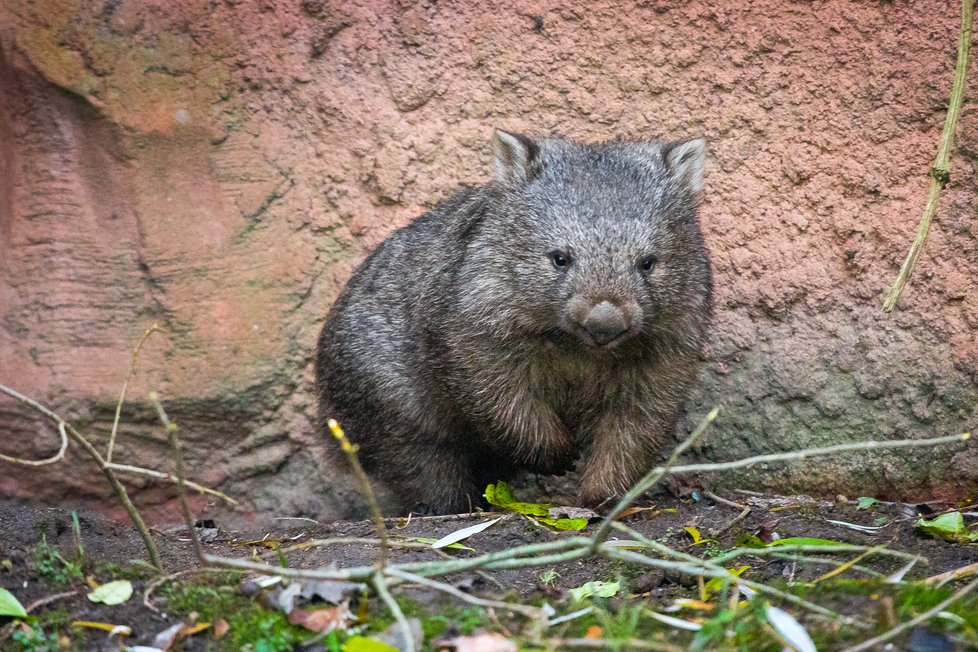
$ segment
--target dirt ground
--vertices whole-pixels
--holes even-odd
[[[38,560],[53,548],[68,559],[75,547],[70,509],[0,501],[0,586],[9,590],[34,616],[57,610],[64,631],[71,631],[73,650],[119,650],[102,631],[70,629],[70,621],[94,621],[128,626],[133,630],[128,645],[150,645],[157,634],[187,615],[170,613],[161,589],[151,598],[159,613],[143,605],[143,593],[153,577],[130,561],[147,558],[136,531],[85,509],[77,510],[84,548],[83,573],[101,584],[123,575],[134,579],[135,595],[122,605],[106,606],[88,601],[86,582],[78,577],[57,580],[38,570]],[[752,508],[744,520],[736,520],[742,510],[709,497],[688,498],[658,497],[654,509],[627,517],[624,522],[650,538],[698,556],[714,556],[733,547],[748,534],[814,537],[916,553],[926,559],[911,570],[906,578],[922,578],[978,562],[978,547],[916,535],[912,524],[920,517],[952,506],[935,503],[920,505],[880,503],[859,510],[855,500],[819,501],[806,497],[774,497],[740,492],[725,497]],[[624,566],[592,557],[555,566],[548,582],[541,579],[550,566],[491,572],[496,586],[473,574],[446,579],[464,590],[493,598],[505,593],[529,601],[546,597],[555,605],[566,599],[566,590],[593,580],[610,580],[625,576],[632,600],[642,600],[659,609],[678,595],[695,593],[695,579],[664,572]],[[273,564],[284,563],[273,548],[276,542],[290,546],[313,538],[374,537],[375,531],[370,521],[318,524],[307,520],[283,520],[281,529],[257,532],[229,532],[219,529],[213,542],[203,544],[209,554],[240,558],[263,558]],[[463,542],[481,553],[574,536],[546,528],[512,513],[493,526]],[[308,549],[286,555],[291,568],[346,567],[373,563],[378,555],[374,545],[353,544]],[[438,538],[463,527],[487,520],[483,515],[387,520],[393,538],[419,537]],[[790,560],[756,557],[737,561],[750,566],[745,577],[761,582],[812,579],[833,567],[794,563]],[[158,526],[154,530],[166,571],[172,573],[197,566],[185,528]],[[391,549],[392,562],[438,559],[433,551]],[[880,573],[890,573],[905,565],[905,560],[875,558],[865,563]],[[9,622],[0,632],[0,649],[59,649],[15,647]],[[211,649],[205,639],[187,638],[172,649]],[[880,529],[869,534],[829,521],[838,521]],[[714,540],[694,545],[688,526]],[[838,607],[842,611],[863,610],[865,600]],[[34,602],[65,593],[52,602],[31,609]],[[957,645],[938,649],[964,649],[967,638],[956,637]],[[422,592],[413,599],[433,603],[436,597]],[[464,557],[477,553],[461,551],[451,554]],[[581,534],[595,531],[591,523]]]

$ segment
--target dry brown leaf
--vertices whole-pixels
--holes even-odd
[[[313,610],[295,609],[288,613],[288,619],[290,623],[301,626],[311,631],[319,633],[327,633],[339,628],[345,628],[349,610],[345,605],[333,608]]]
[[[222,618],[222,619],[217,620],[214,624],[213,634],[216,639],[220,639],[228,632],[229,628],[227,621]]]
[[[514,642],[507,639],[503,636],[499,634],[480,634],[478,635],[457,637],[446,642],[442,647],[447,647],[456,651],[454,652],[516,652],[519,648]]]

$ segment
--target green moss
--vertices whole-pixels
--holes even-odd
[[[182,615],[196,611],[202,621],[211,622],[224,618],[229,627],[227,634],[221,639],[212,641],[215,650],[269,652],[292,650],[297,645],[312,637],[312,633],[289,623],[284,613],[267,609],[254,601],[237,593],[238,576],[234,574],[213,577],[205,584],[177,583],[163,589],[159,593],[167,599],[167,608],[170,613]]]

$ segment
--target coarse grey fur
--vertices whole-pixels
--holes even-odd
[[[498,130],[495,137],[496,179],[482,186],[464,189],[388,237],[358,268],[329,312],[318,343],[316,371],[321,421],[336,418],[356,444],[367,473],[393,490],[405,509],[423,505],[436,514],[476,505],[486,484],[523,469],[545,474],[563,472],[581,457],[583,502],[595,502],[623,492],[654,463],[655,455],[673,432],[677,416],[693,380],[711,313],[711,275],[697,216],[705,153],[703,140],[585,144],[562,138],[535,139]]]

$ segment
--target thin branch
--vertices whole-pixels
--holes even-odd
[[[870,568],[857,564],[851,564],[847,561],[845,562],[825,557],[818,557],[800,554],[780,553],[771,555],[778,559],[782,559],[793,562],[827,565],[837,567],[845,565],[853,570],[858,571],[874,578],[881,579],[885,579],[887,575]]]
[[[176,475],[146,468],[123,464],[114,463],[106,463],[106,467],[115,471],[126,472],[169,481],[176,484],[179,481]],[[187,487],[199,492],[217,497],[231,505],[237,506],[239,503],[234,499],[221,492],[201,485],[192,481],[184,479],[184,483]]]
[[[758,592],[777,597],[800,607],[827,617],[834,621],[866,629],[866,625],[855,619],[836,612],[787,592],[762,583],[752,581],[739,577],[720,567],[715,567],[711,564],[702,560],[698,560],[701,564],[699,568],[686,564],[651,558],[631,551],[612,548],[604,549],[604,553],[611,558],[640,564],[652,567],[678,570],[694,576],[704,576],[730,579],[731,583],[736,583],[752,589]]]
[[[876,647],[892,639],[905,631],[931,619],[946,608],[964,597],[978,587],[978,579],[976,579],[942,602],[918,616],[880,635],[848,649],[851,652],[858,652]]]
[[[796,552],[807,553],[832,553],[865,552],[872,549],[878,555],[910,560],[919,559],[919,555],[884,548],[880,549],[873,547],[854,544],[837,544],[829,545],[807,544],[787,544],[757,548],[737,548],[716,557],[712,561],[720,566],[736,558],[746,556],[772,556],[782,553]]]
[[[861,561],[875,554],[885,547],[882,545],[878,545],[864,552],[852,559],[843,563],[832,570],[814,579],[811,583],[814,584],[843,573],[850,568],[854,567]]]
[[[41,466],[54,463],[63,459],[68,443],[68,437],[65,431],[65,422],[61,421],[57,424],[61,442],[59,450],[54,456],[40,460],[28,460],[20,458],[8,456],[0,453],[0,461],[4,461],[19,465],[33,467]]]
[[[484,599],[464,592],[451,585],[393,568],[388,568],[385,572],[390,577],[397,578],[415,584],[428,587],[453,596],[468,603],[484,607],[501,609],[521,614],[536,621],[546,622],[547,618],[546,614],[541,608],[523,604]]]
[[[121,484],[96,448],[72,426],[50,409],[10,388],[0,384],[0,390],[24,403],[53,420],[60,425],[64,423],[64,428],[70,438],[78,443],[95,462],[104,475],[133,522],[142,539],[153,566],[162,573],[163,569],[159,554],[158,549],[141,516],[129,497],[125,487]]]
[[[44,597],[31,603],[25,608],[25,612],[30,613],[41,606],[45,606],[54,602],[64,599],[78,596],[78,591],[67,591],[64,592]]]
[[[659,553],[681,560],[682,564],[665,560],[653,559],[637,553],[613,548],[604,549],[607,555],[659,568],[675,568],[682,571],[681,565],[691,565],[693,572],[686,571],[691,575],[717,577],[746,586],[762,593],[775,596],[838,622],[864,627],[858,620],[838,613],[789,593],[761,583],[751,581],[733,574],[714,560],[705,560],[673,549],[661,543],[649,539],[640,533],[620,523],[615,523],[615,529],[626,533],[645,546]]]
[[[116,438],[121,416],[121,412],[127,392],[129,384],[134,374],[139,352],[144,343],[152,333],[160,331],[159,325],[155,322],[150,328],[146,330],[134,348],[131,357],[130,367],[122,388],[116,407],[113,424],[110,435],[105,458],[107,462],[111,462]]]
[[[373,581],[374,586],[378,594],[388,607],[401,629],[403,640],[403,646],[396,646],[405,652],[415,652],[415,643],[413,634],[410,625],[399,606],[390,593],[387,586],[386,580],[380,570],[374,574]]]
[[[329,419],[327,424],[332,434],[337,440],[348,459],[360,484],[362,492],[368,503],[378,536],[381,541],[378,563],[380,567],[386,566],[388,558],[387,531],[385,521],[374,494],[368,478],[359,461],[357,451],[358,447],[350,442],[338,422],[334,419]]]
[[[657,471],[668,474],[712,472],[736,469],[763,463],[778,461],[791,461],[820,456],[830,456],[838,453],[859,451],[882,450],[911,447],[927,447],[967,441],[970,437],[970,433],[961,434],[927,439],[905,439],[885,441],[877,441],[873,440],[840,444],[829,446],[760,455],[726,462],[714,463],[703,463],[669,467],[656,467],[649,475]]]
[[[616,650],[649,650],[657,652],[684,652],[687,648],[682,647],[663,642],[658,642],[649,640],[633,639],[622,640],[618,639],[588,638],[551,638],[542,640],[542,645],[547,649],[594,649],[601,650],[605,649]]]
[[[164,426],[167,433],[170,446],[173,453],[177,480],[177,494],[183,517],[190,533],[195,555],[201,566],[206,565],[203,549],[196,528],[195,521],[186,498],[183,461],[181,448],[178,435],[179,427],[169,419],[156,392],[150,392],[149,399],[156,409],[159,417]]]
[[[972,17],[975,0],[962,0],[961,19],[956,68],[947,112],[936,156],[930,172],[931,179],[927,202],[919,223],[915,239],[893,285],[885,300],[883,308],[885,312],[893,311],[914,267],[926,240],[932,219],[936,211],[940,194],[950,179],[950,157],[955,129],[957,124],[963,99],[968,64],[972,27]]]
[[[963,578],[978,573],[978,563],[973,563],[947,572],[931,576],[925,579],[924,583],[930,585],[942,585],[949,581]]]

